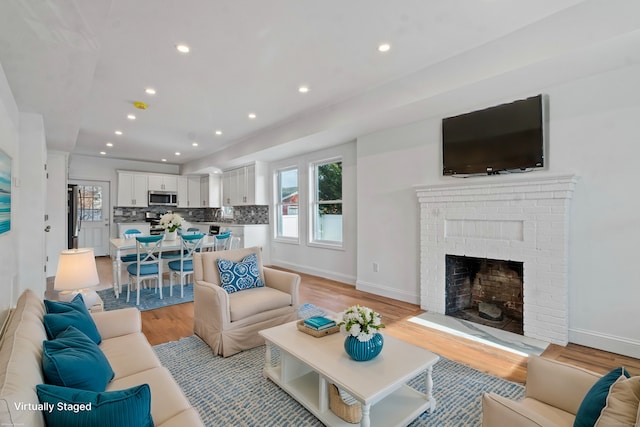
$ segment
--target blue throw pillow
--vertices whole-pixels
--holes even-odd
[[[224,259],[218,259],[217,261],[221,282],[221,286],[228,294],[242,290],[266,286],[260,276],[256,253],[247,256],[240,262],[235,262]]]
[[[621,367],[613,370],[598,380],[587,393],[578,410],[574,423],[574,427],[593,427],[599,417],[602,410],[606,405],[607,396],[611,387],[620,376],[630,377],[628,372]]]
[[[46,405],[43,413],[47,427],[75,427],[98,426],[139,427],[153,427],[154,425],[151,414],[151,393],[148,385],[144,384],[127,389],[99,393],[51,385],[42,384],[35,386],[41,404]]]
[[[73,326],[69,326],[66,330],[58,334],[55,340],[43,341],[42,367],[46,383],[97,392],[104,391],[108,383],[114,377],[114,373],[106,357],[100,348],[87,336]]]
[[[65,331],[70,325],[75,327],[86,335],[98,345],[102,342],[101,336],[90,314],[82,301],[83,310],[74,308],[64,312],[48,313],[43,316],[43,322],[49,339],[54,339],[59,333]]]
[[[74,297],[71,301],[58,301],[44,300],[45,308],[47,313],[62,313],[71,311],[88,312],[88,310],[84,302],[82,294],[78,293]]]

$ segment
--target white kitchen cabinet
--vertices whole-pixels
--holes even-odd
[[[220,190],[221,186],[221,179],[220,175],[213,174],[209,174],[201,177],[200,185],[201,199],[201,207],[210,207],[219,208],[221,205],[221,194]]]
[[[200,176],[179,176],[177,181],[178,185],[177,187],[178,195],[178,207],[183,208],[196,208],[201,207],[201,194]]]
[[[228,206],[257,205],[264,205],[268,203],[267,198],[267,166],[262,162],[256,162],[253,164],[223,172],[223,205]]]
[[[146,174],[142,174],[131,172],[126,172],[118,171],[118,179],[117,194],[118,206],[125,207],[147,207],[148,187],[148,177]]]
[[[150,174],[148,177],[148,189],[151,191],[178,191],[178,178],[176,175],[172,175]]]
[[[239,169],[232,169],[234,170],[225,171],[223,174],[223,206],[234,206],[239,205],[238,183],[238,179]]]

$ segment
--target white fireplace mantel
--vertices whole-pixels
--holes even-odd
[[[445,255],[454,255],[517,261],[523,262],[524,313],[523,318],[524,335],[565,346],[568,341],[568,239],[571,200],[577,179],[576,175],[553,175],[545,173],[531,172],[514,177],[505,175],[460,179],[455,182],[415,187],[420,205],[421,231],[421,307],[429,312],[445,314]]]

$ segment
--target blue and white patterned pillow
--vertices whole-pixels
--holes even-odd
[[[256,254],[247,255],[241,262],[235,262],[224,259],[218,259],[217,261],[221,282],[221,286],[228,294],[252,288],[263,287],[266,285],[260,277]]]

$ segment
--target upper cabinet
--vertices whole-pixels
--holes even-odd
[[[165,191],[178,192],[178,175],[169,175],[153,174],[148,176],[148,191]]]
[[[221,205],[221,180],[220,175],[212,174],[201,176],[200,187],[201,199],[202,207],[210,207],[219,208]]]
[[[202,207],[201,200],[200,176],[178,176],[178,207],[185,208],[195,208]]]
[[[148,185],[148,177],[146,174],[142,174],[131,172],[126,172],[118,171],[118,190],[117,194],[118,206],[125,207],[147,207]]]
[[[222,178],[223,198],[223,205],[228,206],[255,205],[265,205],[268,203],[267,198],[267,167],[265,163],[261,162],[254,163],[243,167],[225,171]]]

